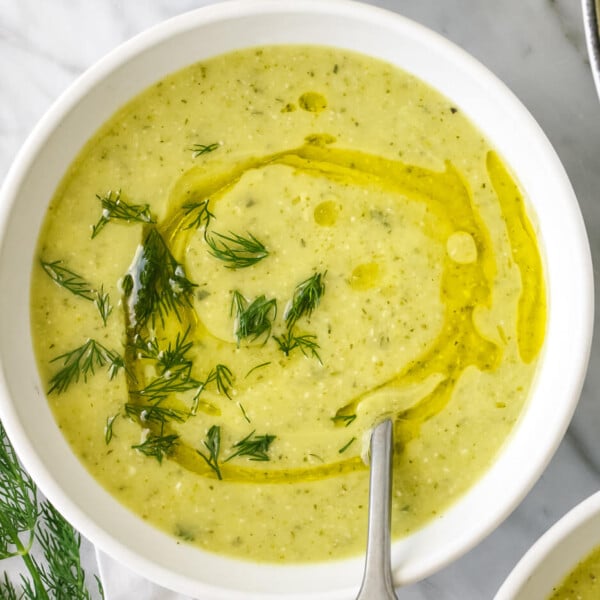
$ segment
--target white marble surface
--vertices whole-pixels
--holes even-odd
[[[600,107],[587,60],[579,0],[373,0],[374,4],[395,10],[445,35],[471,53],[507,83],[537,119],[555,147],[573,183],[586,222],[595,263],[600,257]],[[80,73],[112,48],[150,25],[207,3],[195,0],[0,0],[0,177],[4,176],[19,146],[47,108]],[[510,518],[473,551],[429,579],[400,591],[401,600],[478,600],[492,598],[499,585],[527,548],[566,511],[600,487],[600,404],[597,397],[600,386],[600,343],[596,336],[584,392],[567,436],[540,481]],[[106,561],[103,570],[108,599],[127,598],[170,600],[174,597],[158,589],[135,587],[136,591],[118,595],[114,589],[119,580],[118,567]],[[86,562],[94,564],[91,547],[86,544]],[[549,411],[553,400],[548,398]]]

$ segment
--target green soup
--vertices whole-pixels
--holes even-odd
[[[585,559],[578,563],[574,570],[562,581],[560,585],[554,588],[549,600],[594,600],[600,597],[600,546],[589,554]]]
[[[74,451],[97,480],[141,518],[187,542],[215,552],[266,561],[305,561],[358,554],[365,547],[368,467],[363,460],[370,429],[385,415],[395,422],[393,535],[403,537],[439,515],[471,486],[490,465],[517,420],[528,395],[545,331],[545,291],[539,251],[520,190],[494,150],[457,107],[418,79],[383,62],[334,48],[281,46],[240,51],[195,64],[156,83],[122,108],[96,133],[74,161],[51,202],[40,239],[32,281],[32,324],[39,367],[57,422]]]

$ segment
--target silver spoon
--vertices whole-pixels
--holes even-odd
[[[361,587],[356,600],[398,600],[394,590],[391,568],[390,548],[391,544],[390,534],[391,518],[390,512],[392,480],[393,429],[391,420],[387,419],[375,427],[371,435],[370,450],[370,484],[367,547],[364,573]]]

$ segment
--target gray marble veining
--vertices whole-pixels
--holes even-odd
[[[575,0],[389,0],[372,0],[374,4],[396,11],[441,33],[472,54],[505,82],[533,114],[555,147],[572,181],[584,215],[595,264],[600,258],[600,108],[589,67],[579,3]],[[33,126],[50,104],[82,71],[121,42],[159,21],[208,3],[194,0],[1,0],[0,5],[0,177],[4,176],[13,158]],[[491,598],[507,574],[532,543],[557,519],[600,486],[600,368],[600,345],[596,334],[591,357],[591,364],[579,406],[564,440],[544,474],[516,511],[490,536],[468,554],[423,582],[404,588],[399,596],[404,600],[483,600]],[[145,589],[144,598],[167,599],[166,591]],[[117,599],[107,581],[108,600]],[[91,560],[90,547],[86,546],[87,560]],[[552,398],[548,398],[548,409],[552,411]],[[115,574],[109,564],[105,573]]]

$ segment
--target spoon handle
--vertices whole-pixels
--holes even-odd
[[[370,447],[370,482],[368,528],[367,548],[364,575],[361,587],[356,600],[398,600],[395,593],[391,571],[390,546],[391,546],[390,533],[391,518],[390,513],[392,471],[393,429],[391,420],[387,419],[375,427],[372,433]]]

